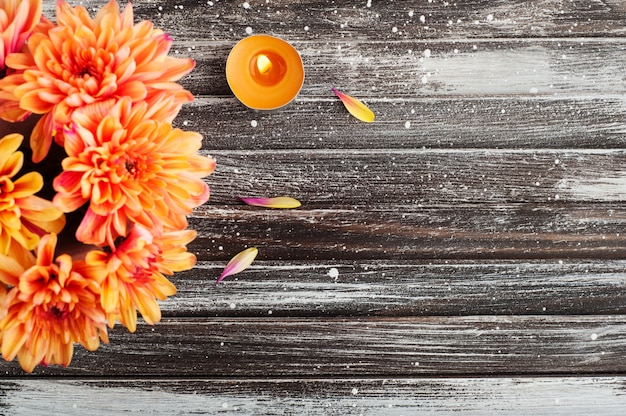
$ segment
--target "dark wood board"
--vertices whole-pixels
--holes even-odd
[[[70,368],[38,367],[33,375],[128,377],[160,376],[175,377],[361,377],[479,376],[524,375],[528,376],[622,374],[626,371],[626,359],[623,353],[623,340],[626,335],[626,317],[622,315],[530,316],[477,316],[334,318],[287,318],[271,317],[227,318],[166,318],[156,326],[138,325],[137,333],[129,334],[123,327],[111,331],[110,342],[91,354],[78,347]],[[23,376],[16,362],[2,365],[2,372],[9,376]]]

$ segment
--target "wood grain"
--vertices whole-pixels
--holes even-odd
[[[204,148],[211,152],[222,150],[259,150],[368,149],[382,151],[386,149],[471,149],[480,148],[503,149],[613,149],[626,147],[626,106],[621,95],[596,98],[523,97],[423,98],[416,95],[410,98],[385,99],[369,98],[368,105],[377,113],[377,121],[372,124],[361,123],[351,117],[336,98],[330,96],[330,89],[325,97],[301,97],[279,112],[250,112],[232,97],[201,96],[192,104],[184,107],[175,122],[179,127],[203,132]]]
[[[440,259],[539,259],[544,258],[562,260],[569,258],[602,259],[625,259],[624,231],[626,212],[621,203],[597,205],[589,204],[566,204],[551,202],[542,204],[502,204],[414,205],[395,204],[347,205],[317,205],[295,210],[270,210],[244,206],[224,206],[209,204],[199,209],[189,218],[190,226],[198,232],[198,237],[189,247],[201,261],[227,260],[246,246],[258,246],[261,251],[258,260],[356,260],[393,259],[410,261]]]
[[[624,4],[619,0],[608,0],[589,2],[564,2],[552,0],[529,1],[525,0],[503,1],[475,0],[462,0],[451,2],[439,0],[417,2],[405,0],[391,2],[361,1],[356,3],[309,0],[295,2],[287,0],[257,1],[253,0],[248,2],[228,1],[199,2],[188,0],[155,3],[148,0],[135,2],[136,13],[141,18],[148,18],[160,26],[172,28],[174,34],[192,39],[234,39],[245,36],[247,26],[258,32],[290,34],[294,39],[334,39],[380,41],[392,43],[406,39],[456,39],[460,38],[573,37],[604,36],[616,37],[624,35]]]
[[[38,367],[33,375],[128,377],[160,376],[177,377],[381,377],[458,376],[623,374],[626,370],[626,359],[623,353],[623,341],[626,336],[626,317],[622,315],[592,316],[494,316],[378,318],[278,318],[268,317],[246,318],[167,318],[155,327],[140,325],[134,335],[121,328],[111,331],[109,343],[92,354],[78,348],[68,369]],[[16,362],[0,364],[0,371],[8,376],[23,375]]]
[[[595,315],[626,314],[626,261],[575,261],[571,260],[537,261],[440,261],[408,262],[363,260],[348,262],[343,255],[341,261],[292,262],[288,261],[258,261],[244,273],[230,278],[215,287],[214,283],[226,262],[201,262],[193,270],[178,274],[173,278],[179,293],[160,304],[164,316],[253,317],[268,319],[275,317],[397,317],[426,316],[591,314]]]
[[[244,414],[261,416],[281,414],[318,416],[323,414],[396,416],[418,414],[447,414],[461,412],[468,415],[482,415],[488,414],[509,415],[530,414],[564,416],[598,414],[609,416],[621,416],[626,402],[624,377],[568,377],[526,378],[458,378],[372,379],[368,378],[338,379],[176,379],[119,380],[115,378],[93,379],[37,379],[11,380],[0,385],[0,413],[4,411],[15,416],[49,416],[51,407],[66,415],[80,415],[107,416],[112,414],[143,413],[154,415],[190,414],[219,415]]]
[[[331,86],[363,98],[400,98],[461,96],[465,97],[494,96],[564,96],[579,95],[596,98],[626,92],[625,78],[614,75],[624,73],[626,66],[623,55],[626,44],[621,38],[594,39],[558,40],[526,39],[512,40],[464,40],[427,42],[412,40],[404,42],[386,42],[358,41],[353,39],[303,42],[294,41],[293,45],[301,53],[306,75],[300,97],[311,96],[333,98]],[[197,95],[232,95],[225,79],[225,63],[229,52],[236,42],[194,40],[178,42],[175,46],[180,56],[189,56],[196,60],[196,70],[182,81],[184,85]]]
[[[402,205],[436,204],[501,203],[603,202],[610,203],[626,200],[626,149],[557,150],[545,149],[507,150],[503,149],[388,149],[382,152],[377,150],[334,150],[318,149],[307,151],[271,150],[259,151],[202,151],[215,157],[218,167],[208,181],[213,186],[212,203],[232,204],[238,196],[290,195],[300,199],[304,205],[326,204],[338,201],[345,205],[357,205],[386,203]]]

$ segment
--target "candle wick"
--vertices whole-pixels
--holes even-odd
[[[258,55],[256,63],[258,71],[262,74],[266,74],[267,73],[271,70],[273,65],[272,64],[271,60],[265,55],[263,54],[259,54],[261,55]]]

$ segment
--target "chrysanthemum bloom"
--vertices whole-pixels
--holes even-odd
[[[139,311],[147,323],[151,325],[161,320],[161,313],[156,300],[163,300],[176,293],[176,287],[164,276],[192,268],[196,260],[194,255],[186,251],[186,245],[195,238],[195,231],[185,230],[170,232],[157,237],[153,236],[150,231],[136,224],[128,236],[110,253],[95,250],[87,254],[86,261],[90,266],[107,271],[107,276],[102,283],[101,304],[108,316],[109,326],[112,328],[116,319],[133,333],[136,329],[137,311]]]
[[[34,162],[43,159],[48,152],[53,136],[59,144],[63,143],[63,130],[70,121],[72,112],[78,108],[111,98],[129,97],[133,102],[144,101],[165,90],[180,103],[191,102],[193,95],[175,82],[194,68],[194,61],[190,59],[180,59],[167,56],[172,43],[171,38],[147,20],[133,25],[133,10],[129,2],[121,14],[117,2],[112,0],[92,19],[84,7],[80,6],[72,8],[63,0],[58,0],[56,8],[57,26],[44,33],[33,33],[28,42],[28,53],[11,54],[7,59],[7,65],[23,71],[23,83],[15,87],[13,92],[20,101],[20,106],[33,113],[44,114],[31,135]]]
[[[65,218],[62,211],[50,202],[33,194],[40,191],[43,185],[43,178],[38,172],[27,173],[14,180],[14,176],[22,169],[24,157],[22,152],[17,151],[22,142],[23,138],[20,134],[11,134],[0,139],[0,254],[19,259],[24,259],[25,253],[34,249],[37,245],[42,235],[52,232],[57,233],[61,231],[65,224]]]
[[[92,352],[99,347],[100,341],[108,342],[105,314],[99,303],[100,282],[103,276],[102,271],[88,266],[84,261],[74,262],[69,255],[63,254],[54,259],[54,253],[57,240],[55,233],[43,237],[37,249],[37,257],[23,264],[9,257],[0,256],[0,280],[12,287],[7,294],[4,303],[7,312],[0,322],[0,338],[2,355],[5,360],[12,361],[16,356],[25,371],[30,372],[39,364],[47,365],[54,364],[69,365],[73,354],[74,343],[79,343]]]
[[[42,4],[42,0],[0,0],[0,80],[14,72],[5,65],[6,58],[9,54],[22,51],[26,41],[41,20]],[[8,91],[4,91],[0,88],[0,117],[8,121],[17,121],[25,117],[28,113],[19,107],[19,103],[13,95]]]
[[[115,246],[115,238],[126,236],[135,222],[157,234],[165,230],[179,230],[187,227],[186,217],[196,207],[206,202],[209,196],[209,188],[202,179],[213,171],[215,164],[214,159],[196,154],[201,146],[202,136],[195,132],[186,132],[172,127],[169,123],[150,119],[149,115],[159,111],[159,105],[167,105],[165,101],[133,103],[128,97],[115,103],[107,115],[103,117],[96,112],[76,111],[72,118],[72,130],[65,133],[65,149],[68,156],[62,161],[63,172],[52,182],[57,193],[52,202],[66,212],[72,212],[88,202],[88,208],[76,232],[77,240],[87,244]]]

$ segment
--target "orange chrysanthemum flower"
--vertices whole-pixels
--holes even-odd
[[[40,22],[50,23],[46,19],[42,19],[42,0],[0,0],[0,80],[0,84],[5,83],[10,86],[16,79],[12,79],[3,80],[7,75],[10,76],[16,71],[6,66],[6,59],[9,54],[22,51],[28,38]],[[6,91],[0,87],[0,117],[8,121],[17,121],[22,119],[29,113],[19,107],[19,102],[13,95],[10,88]]]
[[[0,0],[0,49],[0,70],[5,70],[5,59],[8,54],[20,51],[36,25],[40,21],[42,10],[42,0]]]
[[[195,231],[185,230],[171,232],[155,237],[145,228],[135,225],[126,239],[109,253],[94,251],[87,254],[86,261],[90,266],[107,271],[107,276],[102,283],[101,304],[107,314],[110,328],[114,325],[116,319],[132,332],[136,330],[137,311],[139,311],[147,323],[152,324],[160,321],[161,313],[156,299],[163,300],[176,293],[176,287],[164,276],[192,268],[196,260],[194,255],[186,251],[186,245],[195,238]]]
[[[22,152],[17,151],[22,142],[23,138],[20,134],[10,134],[0,139],[0,255],[7,255],[19,259],[24,259],[25,253],[34,249],[37,245],[42,235],[52,232],[57,233],[61,231],[65,224],[65,218],[62,211],[50,202],[34,195],[42,189],[43,181],[41,174],[34,172],[27,173],[17,179],[13,179],[23,166],[24,157]]]
[[[31,136],[34,162],[43,159],[48,152],[53,136],[59,144],[63,144],[63,129],[70,123],[72,112],[78,108],[111,98],[129,97],[133,103],[146,100],[165,90],[180,103],[191,102],[193,95],[175,82],[194,68],[194,61],[190,59],[180,59],[167,56],[172,43],[171,38],[147,20],[133,25],[133,10],[129,2],[121,14],[117,2],[112,0],[92,19],[84,7],[80,6],[72,8],[63,0],[58,0],[56,8],[57,26],[44,33],[33,33],[28,42],[28,53],[11,54],[6,61],[9,66],[23,71],[23,83],[15,87],[13,91],[23,109],[39,114],[45,114],[38,123]]]
[[[202,135],[175,129],[169,123],[150,119],[150,115],[159,111],[159,105],[166,105],[167,101],[132,103],[128,97],[115,103],[106,116],[102,117],[98,112],[86,111],[75,111],[73,118],[72,130],[66,132],[65,147],[68,157],[63,160],[63,172],[53,181],[54,189],[58,192],[52,201],[65,212],[72,212],[88,202],[88,208],[76,232],[77,240],[87,244],[115,246],[115,238],[126,236],[135,222],[159,235],[163,230],[178,230],[187,227],[186,217],[196,207],[206,202],[209,196],[209,188],[202,179],[213,171],[215,164],[214,159],[196,154],[201,147]]]
[[[0,256],[0,281],[12,287],[6,295],[4,301],[5,315],[0,322],[0,339],[2,355],[5,360],[11,361],[16,357],[25,371],[30,372],[40,363],[44,365],[53,364],[69,365],[72,358],[74,343],[79,343],[92,352],[99,347],[100,341],[108,342],[105,314],[100,305],[99,298],[100,287],[99,282],[103,276],[102,271],[89,266],[83,261],[74,263],[69,255],[63,254],[54,259],[54,253],[57,240],[55,233],[43,236],[37,250],[37,258],[32,257],[25,265],[9,257]]]

